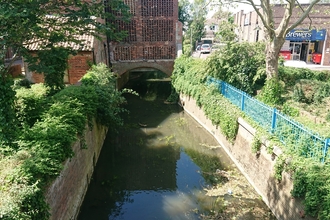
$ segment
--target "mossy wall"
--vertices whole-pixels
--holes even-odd
[[[262,199],[268,206],[279,220],[284,220],[288,219],[292,220],[301,219],[303,215],[305,219],[315,219],[308,216],[304,216],[303,206],[302,201],[292,197],[290,193],[293,187],[293,183],[291,177],[286,173],[283,174],[283,178],[280,183],[273,177],[274,171],[274,165],[277,157],[276,153],[268,154],[265,146],[261,146],[260,154],[253,153],[251,149],[253,139],[256,130],[241,118],[237,122],[239,125],[238,132],[235,140],[233,143],[229,142],[218,127],[214,126],[210,120],[205,115],[202,109],[198,106],[193,98],[180,94],[180,101],[185,111],[189,114],[199,123],[214,136],[221,146],[226,152],[240,170],[262,198]]]
[[[87,148],[79,141],[75,142],[72,147],[75,155],[70,159],[66,160],[63,165],[64,167],[60,174],[49,187],[45,195],[46,200],[50,207],[51,220],[63,220],[76,219],[79,213],[80,207],[82,203],[95,167],[107,133],[107,127],[99,125],[94,122],[92,130],[86,127],[85,137]]]

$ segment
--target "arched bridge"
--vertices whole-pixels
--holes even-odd
[[[178,0],[124,0],[124,3],[130,7],[130,12],[132,16],[130,22],[126,23],[120,20],[111,21],[116,27],[118,31],[125,31],[128,35],[119,43],[108,38],[109,52],[112,69],[118,76],[118,89],[122,88],[128,81],[130,72],[139,71],[160,71],[170,76],[173,70],[175,58],[182,52],[182,24],[178,20]]]
[[[113,64],[113,71],[117,73],[118,77],[117,78],[117,88],[120,89],[124,87],[125,85],[129,80],[134,73],[139,72],[139,73],[144,72],[151,72],[160,71],[164,73],[168,76],[171,76],[173,69],[174,63],[174,59],[169,59],[167,60],[143,61],[143,60],[135,62],[117,62]]]

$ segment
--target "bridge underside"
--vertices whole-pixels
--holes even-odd
[[[117,62],[113,62],[112,65],[112,71],[116,73],[118,75],[117,82],[117,88],[121,90],[134,74],[132,73],[140,73],[155,72],[159,71],[167,75],[167,79],[171,76],[174,68],[174,60],[145,60],[147,61],[129,62],[123,62],[125,61]]]

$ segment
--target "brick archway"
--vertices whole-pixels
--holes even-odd
[[[158,70],[164,72],[166,75],[171,76],[174,68],[174,60],[151,60],[153,61],[148,60],[150,61],[130,62],[117,62],[113,63],[112,68],[113,72],[117,73],[120,76],[124,75],[127,72],[137,69],[143,69],[145,68]]]
[[[122,89],[126,84],[129,80],[130,75],[129,73],[133,71],[142,71],[140,72],[146,71],[146,72],[151,70],[160,71],[164,73],[169,77],[171,76],[173,71],[174,65],[174,60],[169,60],[171,61],[156,61],[150,62],[152,61],[142,62],[132,62],[128,63],[122,62],[118,62],[114,63],[112,67],[112,71],[116,73],[118,75],[117,82],[117,87],[118,89]]]

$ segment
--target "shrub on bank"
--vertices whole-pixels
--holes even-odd
[[[43,95],[42,88],[23,89],[17,93],[18,97],[16,105],[18,110],[17,114],[21,124],[20,138],[16,142],[18,146],[17,150],[8,155],[1,155],[0,168],[0,218],[9,220],[18,219],[49,219],[49,208],[44,199],[44,192],[46,185],[56,178],[62,168],[63,161],[74,156],[71,146],[76,141],[83,136],[87,124],[91,125],[91,120],[95,118],[101,124],[115,128],[121,124],[121,120],[118,114],[123,110],[119,105],[125,101],[120,92],[115,90],[115,80],[113,75],[105,65],[101,64],[92,68],[88,73],[86,77],[93,77],[93,83],[88,83],[84,84],[84,79],[81,86],[70,86],[53,96],[47,98]],[[8,148],[8,146],[0,146],[1,150]],[[43,87],[39,85],[35,87]]]
[[[291,67],[279,66],[278,71],[279,76],[280,80],[281,80],[286,83],[287,86],[291,86],[295,85],[297,80],[306,79],[319,81],[326,82],[330,82],[330,75],[329,71],[323,71],[313,70],[306,68],[297,68]]]
[[[253,43],[243,42],[245,43],[231,42],[227,43],[225,47],[218,51],[208,59],[207,59],[205,68],[207,75],[221,80],[226,82],[239,89],[253,96],[259,88],[264,84],[266,78],[265,69],[265,56],[264,52],[265,46],[262,42]]]
[[[329,164],[323,164],[320,162],[311,161],[302,154],[297,155],[296,148],[294,145],[281,147],[284,152],[276,161],[274,176],[278,181],[282,181],[282,173],[286,172],[290,173],[293,179],[293,184],[292,196],[303,199],[306,214],[322,219],[330,219],[330,168]],[[218,92],[217,88],[205,86],[206,75],[204,73],[205,69],[210,69],[215,67],[207,67],[208,63],[202,60],[196,60],[186,57],[180,57],[175,63],[172,83],[177,92],[192,96],[197,102],[214,125],[220,126],[222,133],[231,141],[236,138],[238,125],[237,120],[238,117],[244,117],[243,113],[241,112]],[[329,72],[318,72],[306,70],[299,70],[295,69],[293,73],[289,71],[282,72],[280,76],[282,80],[288,80],[288,82],[284,81],[284,85],[289,85],[296,81],[301,77],[313,79],[318,79],[329,80]],[[320,97],[323,98],[328,94],[328,87],[324,86],[320,92]],[[297,114],[296,110],[289,106],[285,106],[286,111]],[[282,145],[275,139],[277,147]],[[308,147],[308,142],[306,141],[304,147]],[[267,133],[267,131],[260,131],[263,133]],[[271,134],[268,139],[272,139]],[[272,153],[271,147],[269,152]],[[286,68],[285,66],[281,71]]]
[[[237,120],[241,113],[238,108],[230,104],[230,102],[221,95],[215,87],[209,87],[205,84],[206,80],[205,69],[205,60],[195,59],[183,56],[175,61],[175,66],[174,71],[172,75],[172,84],[178,93],[182,93],[191,96],[195,99],[197,103],[204,111],[207,116],[212,122],[215,125],[220,127],[223,133],[230,141],[234,141],[238,130],[238,125]]]

